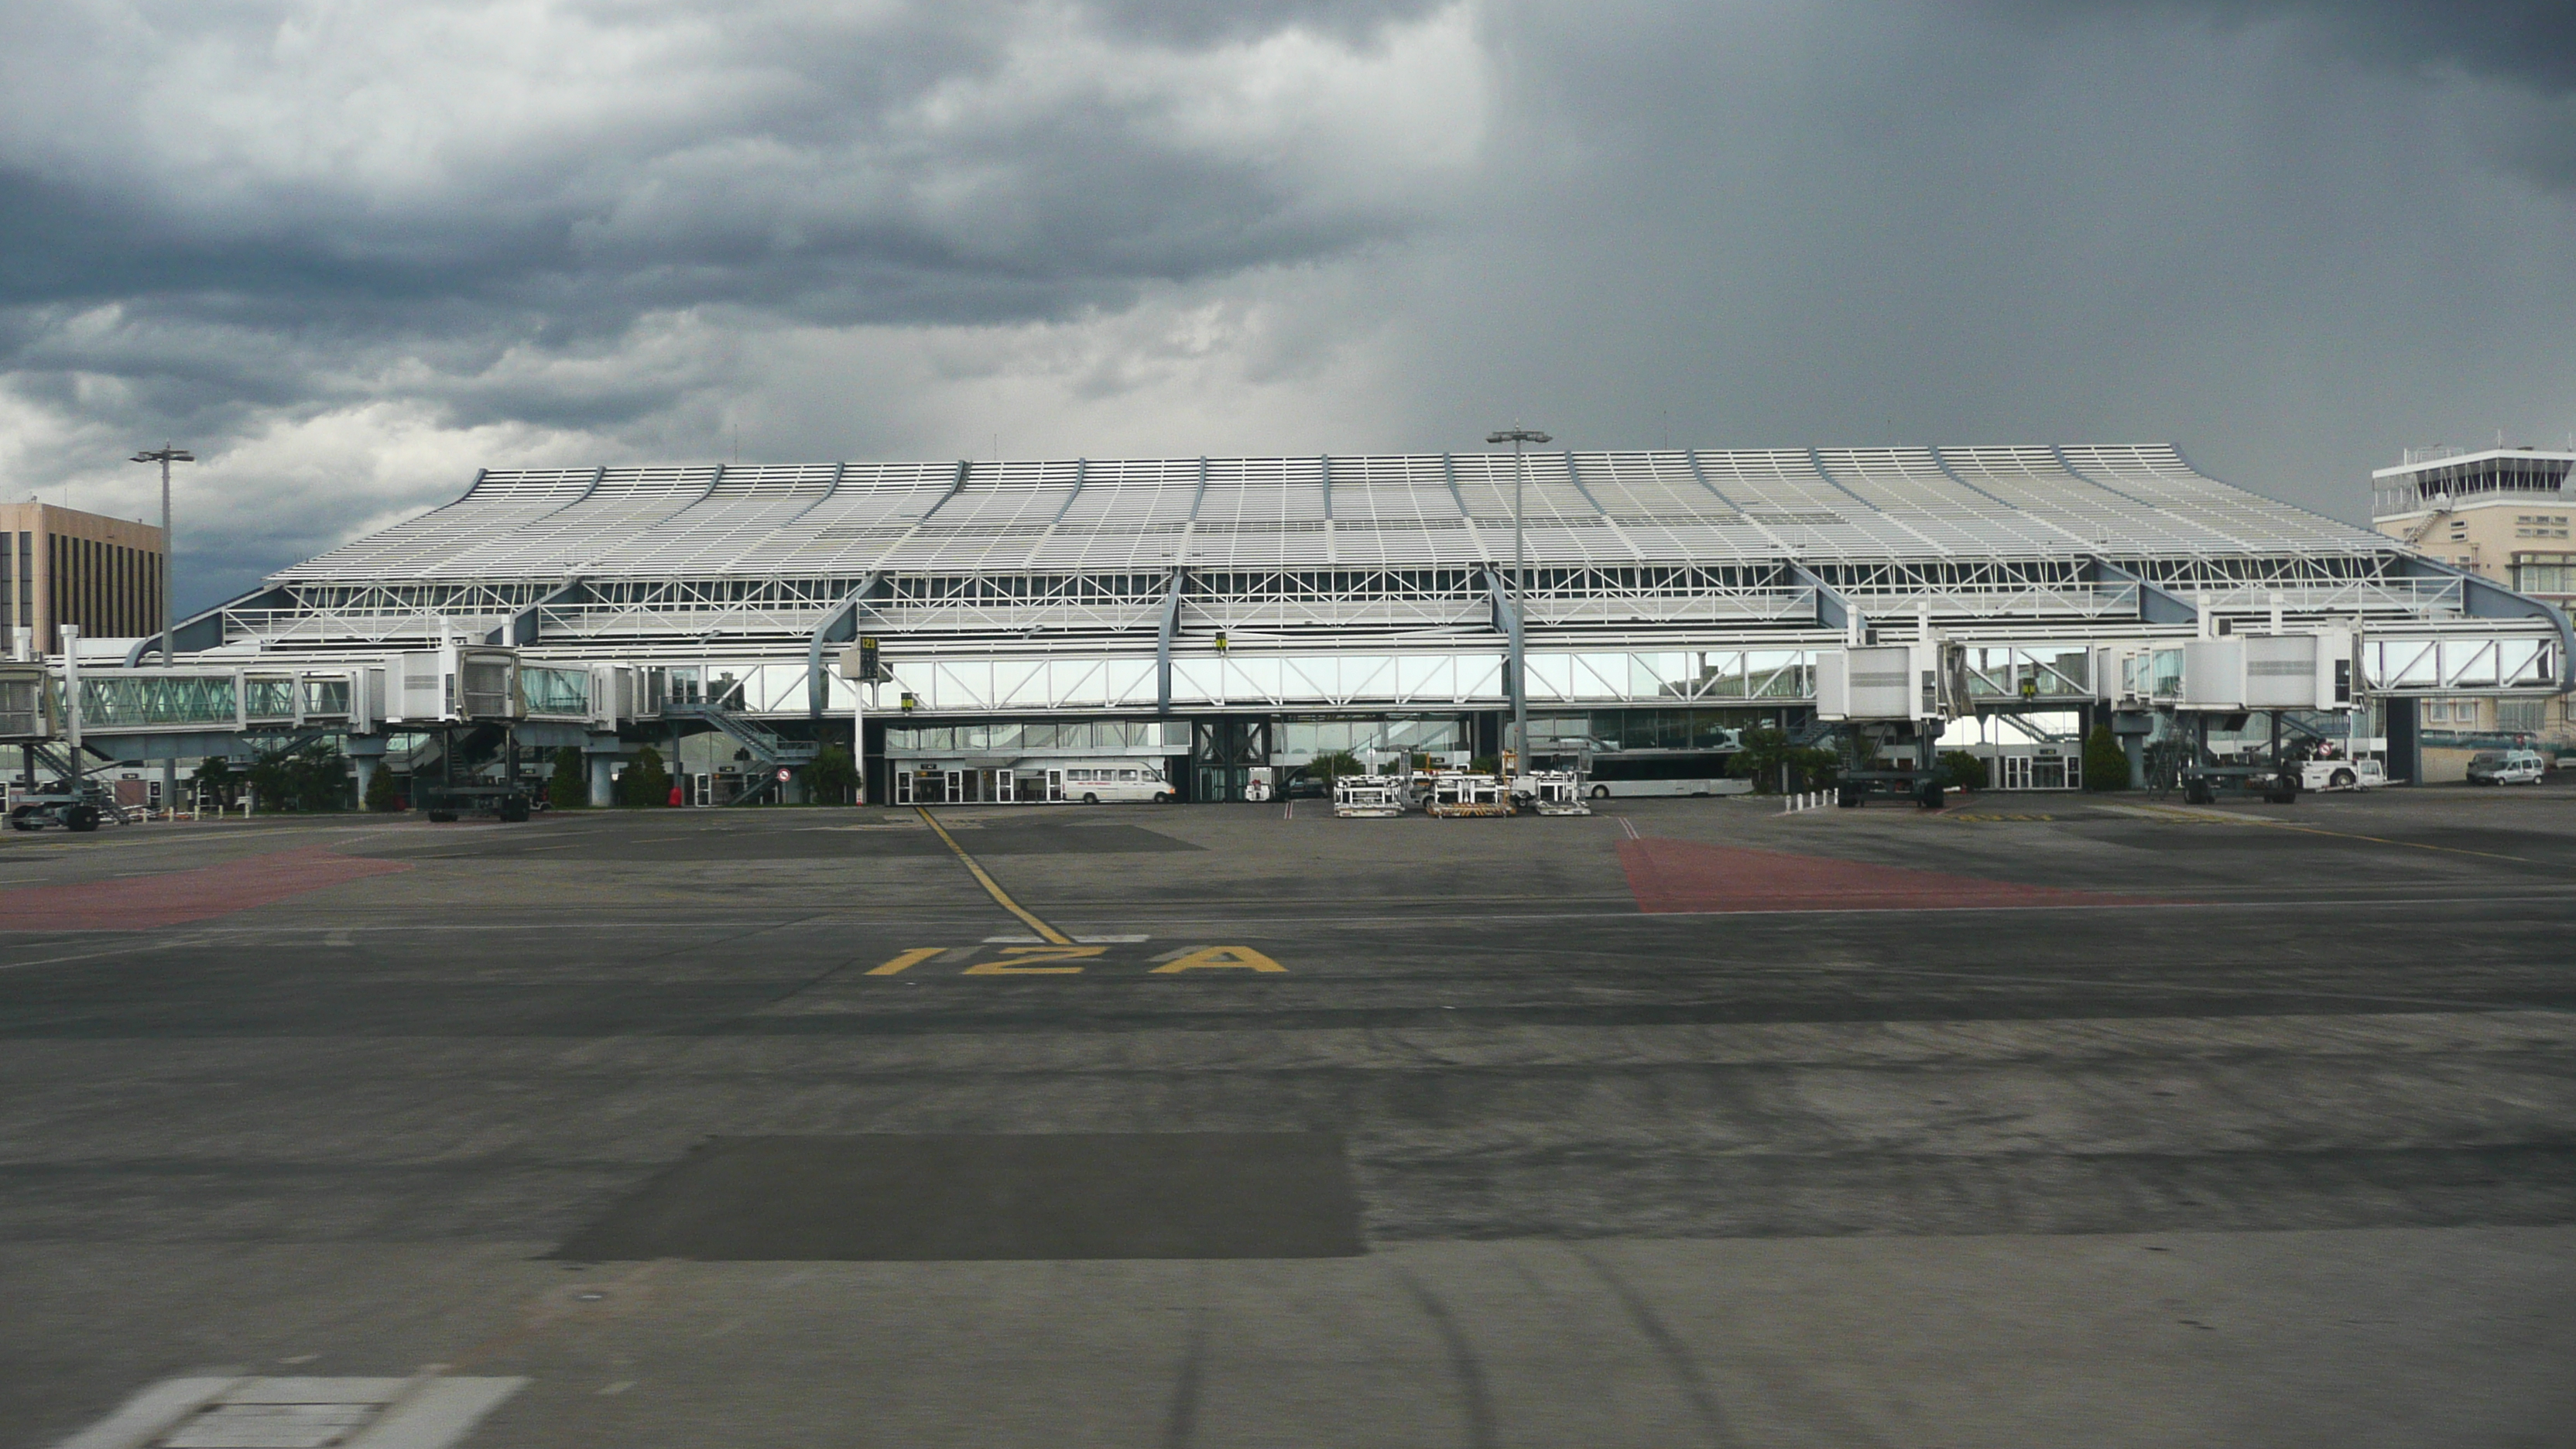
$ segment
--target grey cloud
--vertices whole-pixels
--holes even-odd
[[[2490,154],[2531,179],[2556,188],[2576,189],[2576,6],[2561,0],[2074,0],[1978,0],[1978,8],[2046,29],[2110,22],[2163,26],[2187,20],[2233,33],[2270,25],[2295,33],[2321,53],[2436,84],[2463,79],[2498,86],[2507,93],[2470,106],[2468,119],[2485,135]]]
[[[105,297],[279,297],[366,314],[455,299],[615,321],[644,309],[714,303],[786,307],[826,320],[979,321],[1036,316],[1112,301],[1134,285],[1324,256],[1394,233],[1416,219],[1400,196],[1335,197],[1277,152],[1294,137],[1190,138],[1174,110],[1191,104],[1186,76],[1162,89],[1111,74],[1049,74],[1044,42],[1000,7],[924,7],[872,28],[797,11],[781,26],[727,32],[713,52],[639,66],[626,84],[673,92],[672,115],[646,109],[486,139],[451,121],[446,155],[400,161],[437,173],[428,184],[382,182],[355,164],[340,174],[247,176],[207,193],[128,154],[76,169],[83,141],[0,150],[0,202],[22,217],[0,258],[0,305]],[[1355,25],[1362,6],[1293,4],[1234,12],[1222,27],[1134,6],[1114,17],[1205,44],[1323,20]],[[436,74],[425,74],[366,103],[434,111]],[[278,126],[340,124],[327,96]],[[42,108],[47,76],[12,76]],[[243,33],[227,49],[253,49],[258,33]],[[214,27],[251,12],[213,10]],[[285,142],[255,134],[244,147]]]

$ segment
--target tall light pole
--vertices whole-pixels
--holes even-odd
[[[161,525],[163,533],[163,564],[158,582],[161,622],[161,653],[165,670],[174,664],[173,616],[172,592],[174,553],[171,495],[171,463],[196,461],[191,451],[175,448],[167,439],[161,449],[138,452],[130,461],[159,464],[161,477]],[[162,805],[168,820],[176,821],[177,761],[176,755],[164,760]]]
[[[1553,441],[1549,433],[1517,426],[1488,434],[1488,445],[1512,443],[1515,455],[1515,485],[1513,507],[1515,568],[1511,596],[1515,627],[1512,666],[1512,692],[1515,763],[1523,773],[1529,769],[1526,709],[1526,694],[1520,638],[1525,634],[1526,555],[1523,516],[1523,498],[1526,480],[1525,445],[1544,445]]]
[[[164,537],[164,556],[159,585],[161,609],[161,650],[164,667],[174,664],[172,629],[172,576],[173,546],[170,467],[173,462],[196,462],[192,452],[176,448],[166,441],[162,449],[139,452],[130,460],[139,463],[159,463],[161,478],[161,525]]]

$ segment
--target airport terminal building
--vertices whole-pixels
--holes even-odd
[[[1878,641],[1937,639],[1959,664],[1950,714],[2081,721],[2148,712],[2178,689],[2155,651],[2233,633],[2335,631],[2349,695],[2402,752],[2421,697],[2552,699],[2570,686],[2566,620],[2523,592],[2388,538],[2217,482],[2168,445],[1968,447],[619,467],[482,473],[454,502],[275,574],[256,590],[180,625],[175,671],[137,641],[114,659],[83,649],[76,689],[91,747],[149,759],[212,739],[337,730],[364,765],[422,728],[499,720],[522,746],[580,746],[605,768],[645,744],[715,733],[747,770],[793,772],[820,741],[863,741],[872,800],[994,798],[1045,759],[1151,759],[1192,799],[1238,798],[1251,773],[1341,748],[1495,753],[1516,702],[1531,718],[1531,750],[1691,750],[1751,723],[1794,728],[1814,715],[1820,657]],[[879,679],[851,679],[857,640],[874,641]]]

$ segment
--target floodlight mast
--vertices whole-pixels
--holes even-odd
[[[159,463],[161,478],[161,525],[164,537],[163,564],[158,583],[161,607],[161,650],[164,667],[174,664],[172,585],[173,544],[170,465],[174,462],[196,462],[192,452],[176,448],[166,441],[162,449],[138,452],[130,461],[141,463]]]
[[[1515,454],[1515,486],[1513,498],[1514,544],[1515,567],[1510,597],[1516,624],[1525,635],[1526,617],[1524,602],[1527,569],[1523,515],[1523,496],[1526,478],[1525,444],[1546,445],[1554,440],[1548,433],[1515,425],[1511,428],[1488,433],[1487,444],[1512,443]],[[1515,764],[1523,774],[1529,770],[1525,683],[1521,658],[1513,659],[1512,692]]]

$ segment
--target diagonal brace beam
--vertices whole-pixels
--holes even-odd
[[[2134,585],[2138,589],[2140,621],[2151,624],[2198,624],[2199,608],[2193,601],[2169,591],[2099,556],[2088,556],[2085,562],[2085,577],[2089,583]]]
[[[828,703],[828,680],[824,672],[823,653],[828,643],[846,642],[858,636],[857,618],[861,610],[870,608],[866,600],[882,579],[882,573],[871,573],[827,612],[810,636],[808,650],[808,692],[809,718],[820,721]]]

